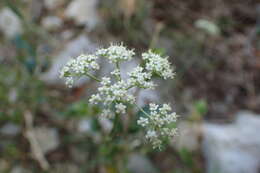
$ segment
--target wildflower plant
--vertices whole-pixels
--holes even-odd
[[[129,61],[133,59],[135,55],[134,50],[127,49],[123,44],[115,45],[117,44],[112,44],[107,48],[98,49],[94,54],[83,54],[76,58],[69,61],[62,69],[60,73],[60,77],[64,78],[68,86],[72,87],[75,80],[83,76],[87,76],[96,81],[99,82],[98,92],[90,97],[89,102],[101,106],[102,110],[101,116],[114,119],[114,128],[121,115],[127,114],[127,110],[130,104],[138,108],[144,115],[137,120],[137,124],[145,129],[146,133],[145,137],[152,144],[153,148],[160,148],[163,141],[176,135],[176,128],[174,124],[176,123],[178,117],[175,112],[172,112],[171,107],[167,104],[158,105],[153,103],[149,104],[149,111],[145,111],[136,104],[136,97],[133,92],[133,88],[138,89],[153,89],[157,86],[152,80],[156,75],[164,79],[171,79],[174,77],[174,73],[168,60],[168,57],[163,57],[155,53],[150,50],[142,54],[142,63],[141,63],[131,71],[127,73],[127,79],[122,79],[120,68],[121,63],[124,61]],[[94,75],[96,70],[99,70],[100,67],[98,63],[98,58],[104,58],[114,65],[114,70],[109,75],[105,76],[100,79]]]

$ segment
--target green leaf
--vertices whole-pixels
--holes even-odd
[[[204,100],[199,100],[195,102],[194,105],[195,109],[201,116],[205,115],[208,111],[208,106],[206,101]]]

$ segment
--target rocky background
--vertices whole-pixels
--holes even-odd
[[[256,0],[91,0],[0,0],[0,173],[87,173],[230,173],[260,173],[260,9],[260,3]],[[174,81],[162,83],[159,91],[141,91],[138,103],[145,108],[149,101],[159,102],[163,100],[171,103],[177,113],[181,115],[179,125],[179,136],[172,140],[168,146],[161,151],[155,151],[138,139],[142,136],[135,124],[132,131],[127,133],[129,140],[111,145],[105,144],[103,138],[113,128],[110,120],[96,118],[100,110],[87,104],[87,96],[94,90],[95,85],[87,79],[81,79],[74,88],[68,89],[59,78],[59,71],[69,58],[74,57],[84,52],[91,52],[100,47],[107,46],[110,42],[123,43],[129,47],[135,48],[136,52],[142,52],[150,48],[164,55],[169,55],[177,75]],[[101,73],[106,73],[110,68],[104,61]],[[136,64],[134,63],[124,65],[125,72]]]

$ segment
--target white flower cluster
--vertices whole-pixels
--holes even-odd
[[[148,105],[150,106],[150,114],[145,113],[146,117],[140,117],[137,122],[137,124],[143,127],[147,130],[146,135],[145,137],[151,142],[154,148],[160,148],[162,144],[162,140],[166,138],[169,138],[175,136],[177,132],[177,128],[174,127],[173,124],[176,123],[178,117],[175,112],[170,113],[168,112],[172,111],[170,106],[168,104],[164,104],[160,107],[157,105],[152,103],[152,104]]]
[[[130,72],[128,74],[130,78],[128,80],[129,84],[133,86],[137,86],[141,88],[148,89],[154,89],[155,85],[151,80],[152,74],[149,72],[144,72],[144,68],[139,66],[138,66]]]
[[[165,58],[150,51],[142,54],[142,56],[144,63],[136,67],[130,72],[128,74],[128,79],[122,80],[120,69],[120,63],[123,61],[131,60],[136,53],[132,50],[128,49],[121,44],[116,46],[112,44],[110,47],[97,50],[94,55],[81,55],[75,59],[70,60],[63,68],[61,71],[60,76],[66,79],[66,84],[70,87],[72,86],[75,77],[87,76],[99,82],[98,93],[94,94],[90,97],[89,102],[93,104],[99,104],[103,109],[101,115],[110,118],[114,117],[115,114],[126,114],[127,106],[128,104],[135,105],[136,98],[134,96],[129,90],[134,87],[145,89],[154,89],[155,85],[152,80],[154,74],[158,75],[165,79],[169,78],[173,78],[174,74],[167,57]],[[176,122],[177,117],[175,113],[169,113],[171,109],[168,104],[164,104],[160,107],[154,104],[150,104],[150,115],[141,109],[147,117],[140,117],[140,119],[136,122],[147,130],[146,137],[152,144],[154,148],[161,146],[163,139],[176,135],[176,129],[171,126],[172,124]],[[97,59],[102,56],[110,61],[108,62],[115,64],[115,69],[111,72],[109,77],[103,77],[101,80],[92,75],[92,71],[100,69],[97,63]]]
[[[113,104],[115,104],[116,113],[120,113],[122,114],[126,113],[126,108],[125,103],[129,103],[132,104],[136,101],[135,100],[134,96],[128,92],[129,86],[126,82],[122,81],[122,80],[112,84],[111,79],[107,77],[103,77],[101,82],[101,86],[98,89],[99,93],[97,94],[92,95],[90,99],[90,103],[95,104],[101,103],[105,109],[103,111],[102,115],[106,116],[111,117],[111,115],[109,115],[113,109]]]
[[[170,64],[167,57],[164,58],[159,55],[154,53],[150,50],[147,52],[142,54],[142,58],[145,62],[146,60],[145,66],[146,70],[154,73],[157,74],[165,79],[169,78],[173,78],[174,76],[174,74]]]
[[[96,54],[99,56],[102,56],[108,59],[109,59],[110,62],[115,63],[122,61],[131,60],[135,54],[136,53],[132,50],[129,50],[121,44],[119,45],[115,45],[111,44],[111,46],[107,48],[99,49]]]
[[[83,54],[74,59],[71,59],[62,69],[60,73],[60,77],[64,77],[66,81],[66,84],[71,88],[74,82],[74,77],[80,77],[87,74],[89,71],[94,70],[98,70],[99,68],[99,66],[97,62],[95,61],[99,58],[97,56],[88,54],[89,55],[85,55]]]

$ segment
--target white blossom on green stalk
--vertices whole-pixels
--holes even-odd
[[[164,79],[173,78],[174,76],[173,69],[172,71],[171,65],[168,60],[168,57],[162,57],[158,54],[153,53],[150,49],[149,51],[142,54],[142,59],[146,62],[145,65],[145,69],[148,71],[155,73],[159,75]]]
[[[169,105],[167,104],[163,104],[160,108],[159,105],[158,105],[151,103],[149,106],[150,114],[145,114],[145,117],[141,117],[137,120],[137,124],[145,128],[146,130],[146,136],[145,136],[152,144],[154,149],[155,148],[160,148],[162,143],[162,139],[169,138],[175,136],[177,132],[177,128],[174,127],[173,124],[176,123],[178,117],[175,112],[169,113],[172,111]]]
[[[110,47],[106,48],[104,48],[97,50],[96,55],[101,56],[106,58],[112,63],[117,63],[121,61],[131,60],[135,54],[136,53],[132,50],[128,50],[123,44],[118,45],[114,44],[111,44]]]
[[[128,73],[129,77],[130,77],[128,81],[132,86],[137,86],[141,88],[148,89],[154,89],[155,85],[151,80],[152,74],[149,72],[145,72],[143,67],[137,66],[137,67],[132,70],[132,71]]]
[[[97,56],[89,54],[85,55],[84,53],[76,58],[69,61],[67,63],[61,70],[60,73],[60,77],[61,77],[65,78],[66,82],[66,84],[70,87],[72,87],[74,80],[75,77],[79,77],[83,76],[92,71],[100,69],[99,68],[99,64],[95,61],[99,58]]]
[[[149,113],[140,108],[136,104],[136,96],[130,90],[131,88],[150,89],[154,89],[156,86],[152,79],[155,74],[163,78],[164,79],[173,78],[174,73],[168,60],[168,57],[163,57],[150,51],[142,54],[142,58],[144,62],[139,65],[127,74],[128,78],[123,80],[120,71],[120,65],[122,61],[130,61],[135,55],[134,50],[128,50],[123,44],[115,45],[117,44],[112,44],[107,48],[98,49],[93,55],[89,54],[83,54],[76,58],[69,61],[61,70],[60,77],[65,78],[66,83],[69,87],[73,87],[74,80],[84,76],[89,77],[100,83],[97,89],[97,93],[92,94],[89,100],[90,104],[96,104],[102,107],[101,117],[112,118],[116,115],[127,114],[127,105],[135,105],[146,115],[141,117],[137,120],[137,124],[144,128],[146,132],[145,138],[150,141],[154,148],[160,148],[164,139],[172,137],[176,134],[176,129],[173,125],[177,120],[177,116],[175,112],[171,112],[171,108],[167,103],[160,106],[151,102]],[[100,57],[108,59],[110,63],[113,63],[115,68],[109,75],[105,76],[100,79],[92,74],[94,71],[99,69],[99,65],[97,61]]]

